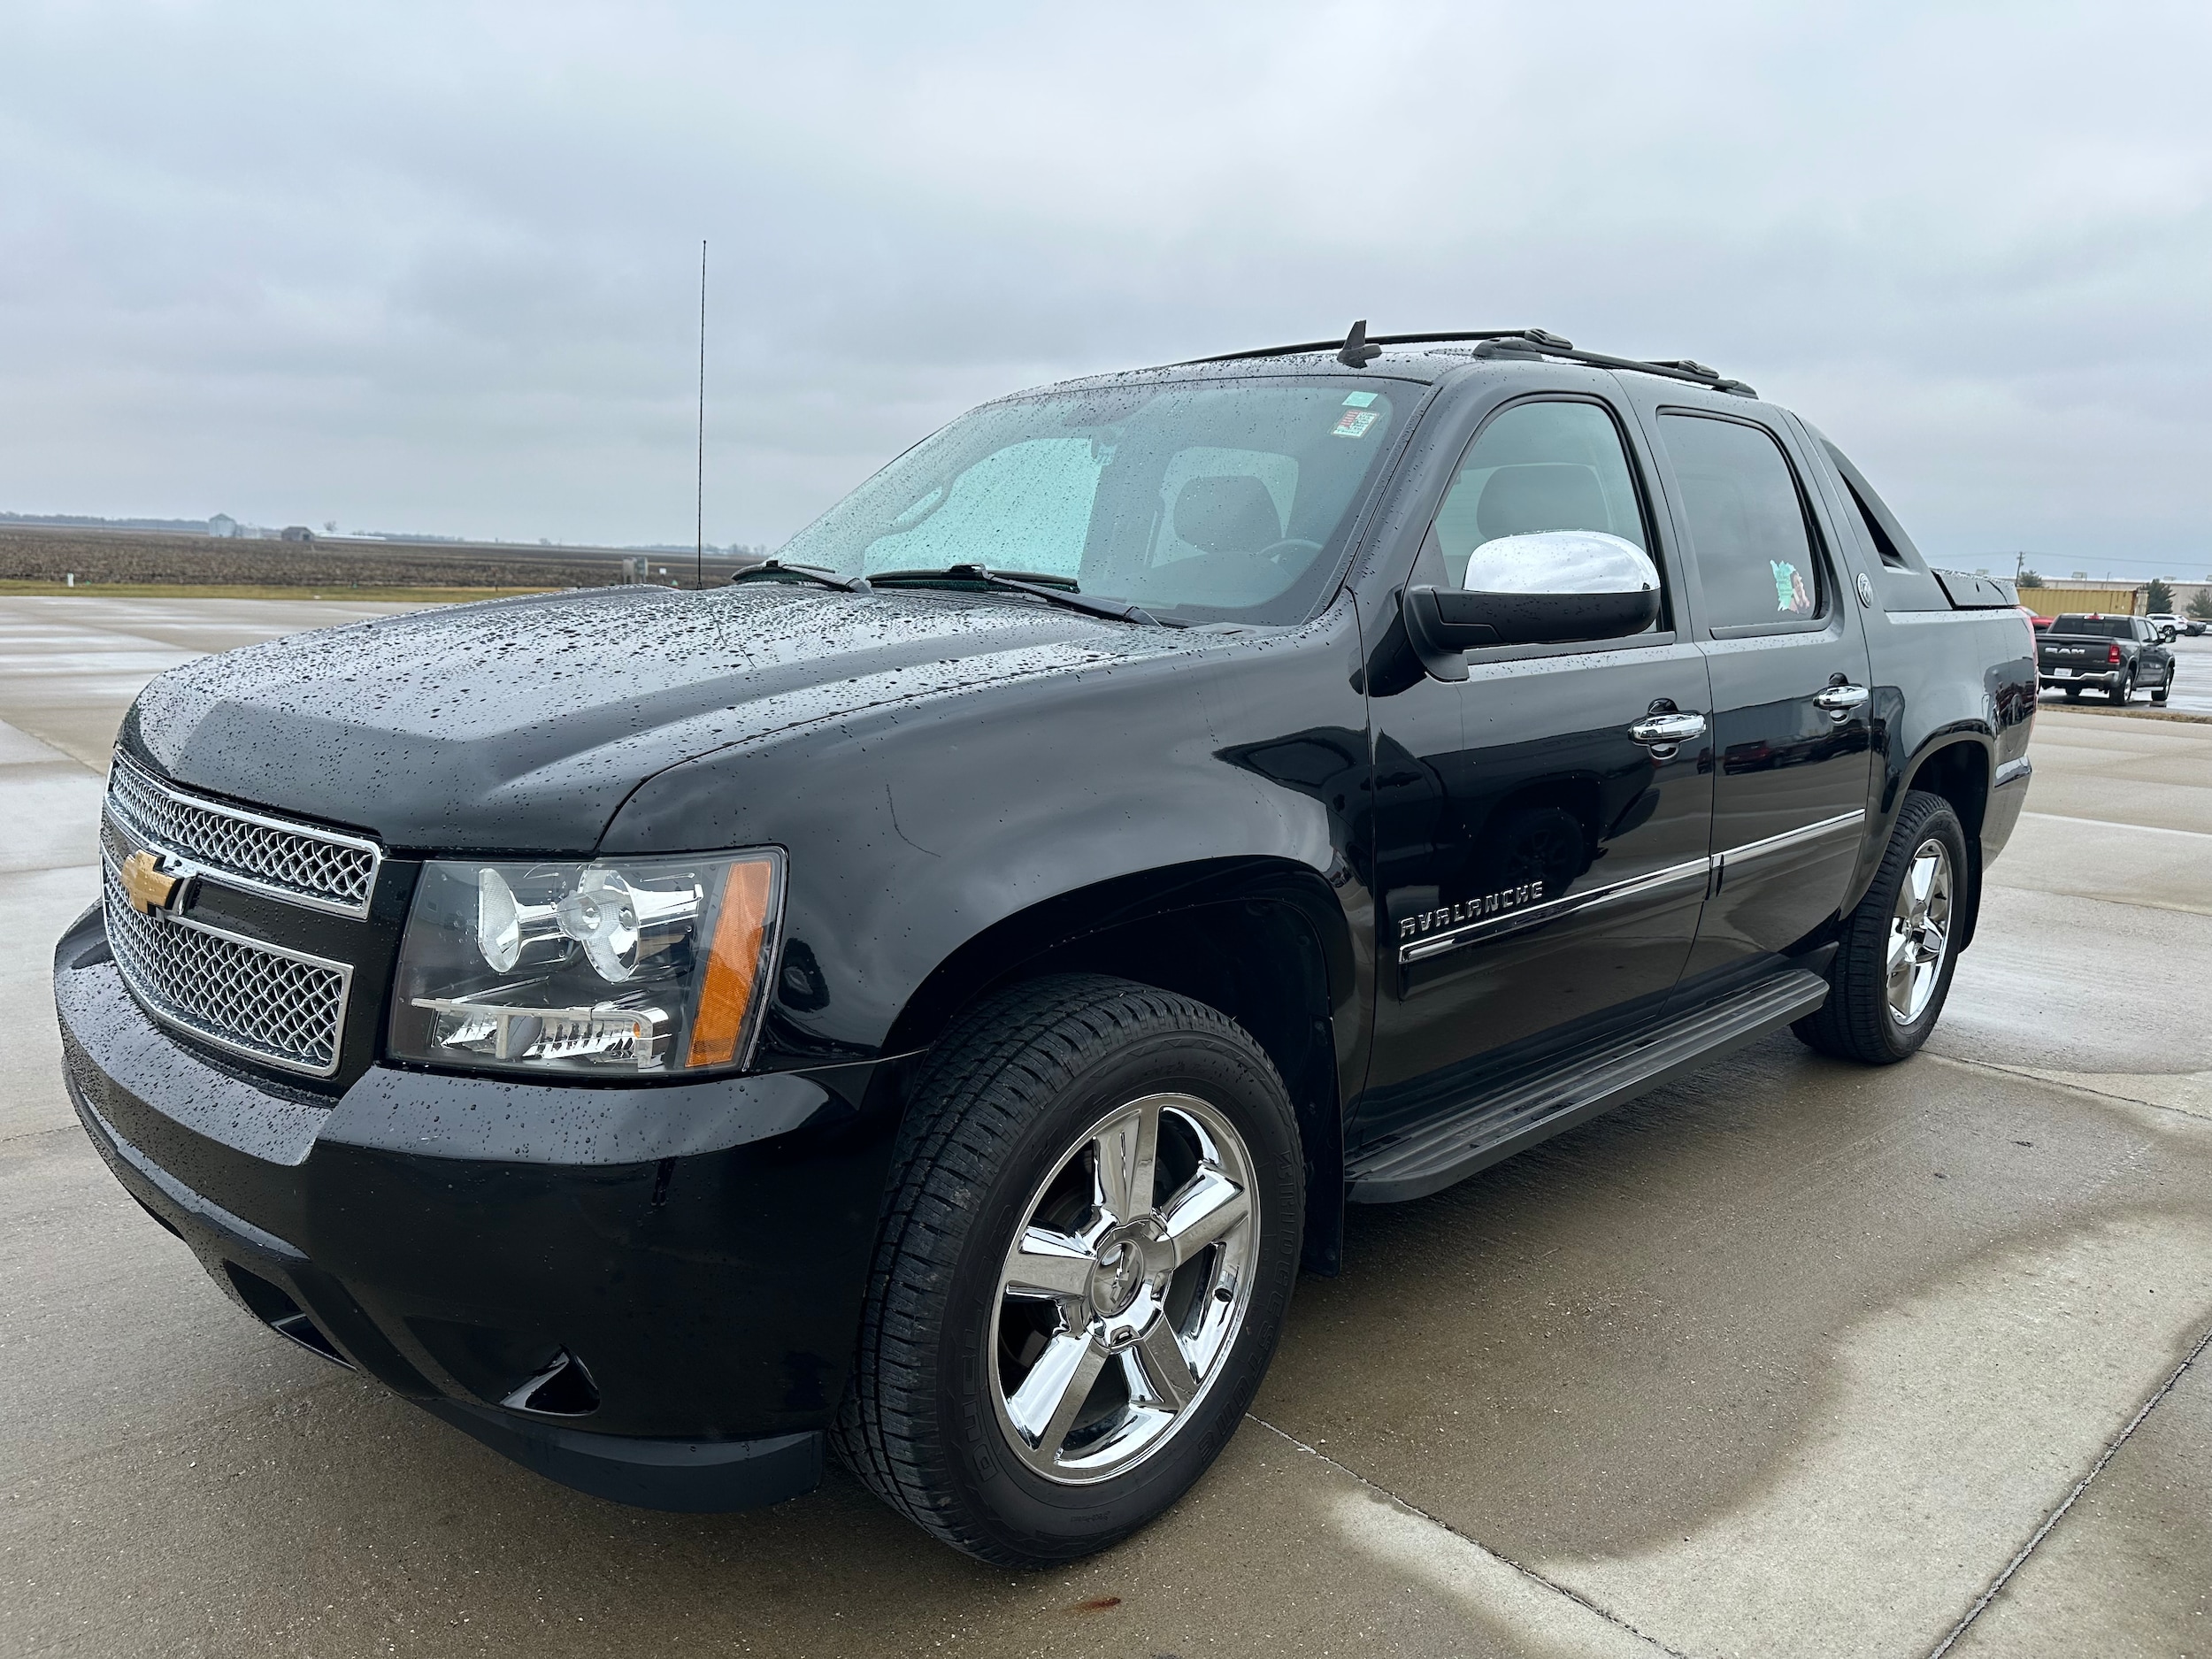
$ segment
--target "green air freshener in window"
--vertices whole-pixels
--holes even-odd
[[[1777,594],[1778,611],[1797,615],[1809,615],[1812,609],[1811,600],[1803,578],[1793,563],[1769,560]]]

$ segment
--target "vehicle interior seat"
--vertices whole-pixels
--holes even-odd
[[[1532,463],[1499,466],[1485,482],[1477,507],[1477,524],[1482,541],[1553,530],[1583,530],[1611,533],[1611,518],[1597,473],[1588,466],[1570,463]]]
[[[1282,521],[1273,497],[1262,480],[1250,474],[1194,477],[1184,483],[1177,495],[1172,518],[1176,537],[1210,554],[1255,554],[1283,539]]]

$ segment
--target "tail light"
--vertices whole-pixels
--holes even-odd
[[[2123,660],[2122,654],[2116,641],[2109,645],[2107,660],[2108,665],[2119,665]]]

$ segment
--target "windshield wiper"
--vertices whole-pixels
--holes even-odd
[[[732,585],[756,577],[795,577],[840,591],[865,594],[871,590],[871,582],[864,576],[848,579],[822,568],[788,564],[772,558],[737,572],[729,579]]]
[[[1170,626],[1181,625],[1165,621],[1137,605],[1086,597],[1075,590],[995,573],[980,563],[962,563],[940,571],[913,570],[878,572],[872,580],[877,584],[902,583],[918,586],[933,582],[975,583],[995,589],[1022,593],[1085,614],[1148,626]]]

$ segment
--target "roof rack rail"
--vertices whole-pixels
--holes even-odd
[[[1363,366],[1382,346],[1473,342],[1475,357],[1530,359],[1556,357],[1599,367],[1648,373],[1742,396],[1756,397],[1756,391],[1746,383],[1722,376],[1710,367],[1690,359],[1640,360],[1578,349],[1565,338],[1540,328],[1471,331],[1432,331],[1393,334],[1369,334],[1363,319],[1341,340],[1308,342],[1213,355],[1170,365],[1177,367],[1262,359],[1311,353],[1330,353],[1353,366]]]

